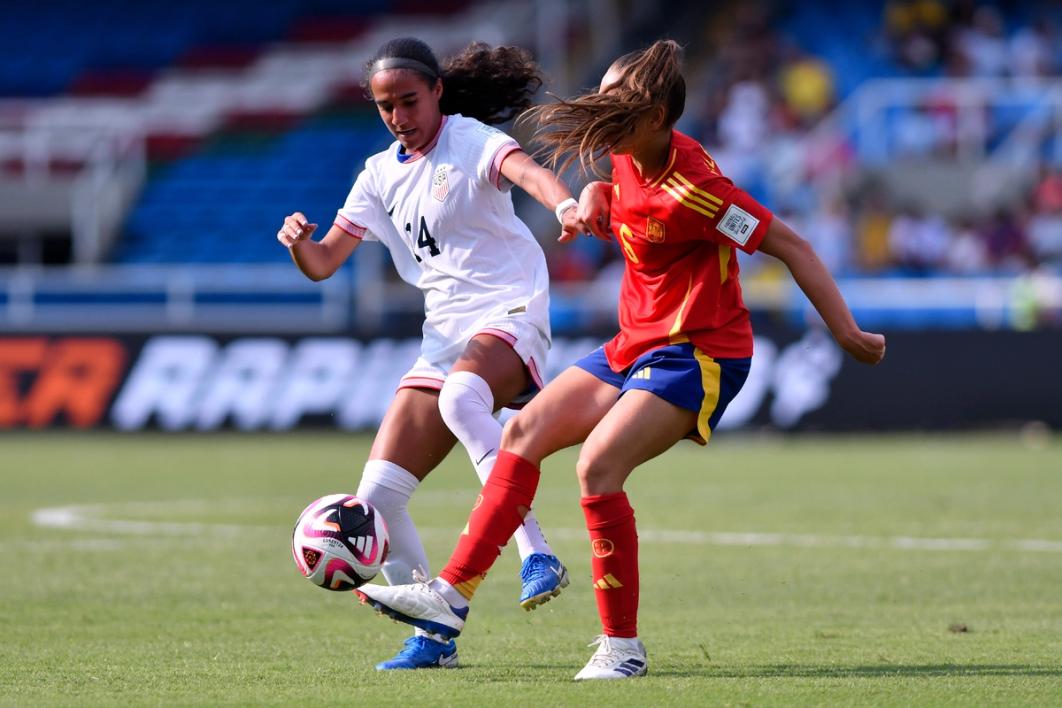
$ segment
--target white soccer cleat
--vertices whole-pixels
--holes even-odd
[[[371,606],[379,613],[434,634],[438,634],[448,639],[458,636],[462,630],[469,611],[467,607],[462,609],[454,608],[426,582],[415,582],[411,584],[390,586],[364,585],[354,591],[360,598],[362,602]]]
[[[583,669],[578,672],[574,678],[575,681],[620,679],[646,675],[647,671],[647,657],[645,647],[638,638],[623,638],[600,635],[589,646],[598,646],[597,650]]]

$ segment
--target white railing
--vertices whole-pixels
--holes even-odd
[[[868,326],[906,328],[958,327],[993,329],[1029,329],[1041,326],[1062,326],[1062,274],[1045,270],[1016,276],[915,278],[877,278],[859,277],[839,278],[838,284],[846,302],[860,321]],[[820,319],[792,279],[763,279],[751,278],[742,284],[744,301],[751,311],[785,313],[791,321],[811,322]],[[554,302],[577,303],[591,321],[615,320],[619,284],[599,282],[591,285],[553,285]]]
[[[281,264],[60,267],[0,268],[0,332],[187,331],[247,333],[260,332],[352,332],[408,335],[423,313],[423,299],[417,290],[392,278],[385,278],[379,264],[382,248],[360,248],[354,269],[345,269],[319,284],[307,280],[293,266]],[[878,326],[914,327],[961,326],[993,329],[1062,325],[1062,274],[1039,272],[1020,276],[963,278],[846,278],[838,283],[852,310]],[[599,328],[614,326],[619,283],[601,279],[592,283],[553,285],[553,301],[558,310],[576,310],[579,322]],[[789,279],[769,280],[750,278],[743,286],[746,304],[754,311],[785,313],[792,322],[816,318],[800,291]],[[391,332],[400,320],[404,331]]]
[[[71,229],[73,240],[73,259],[75,263],[84,264],[97,263],[104,257],[134,199],[139,192],[146,175],[146,157],[144,140],[138,136],[121,134],[112,136],[101,136],[90,152],[87,166],[77,178],[72,191],[72,213],[74,217]]]
[[[23,202],[18,216],[19,228],[26,231],[49,230],[62,215],[72,237],[73,260],[80,264],[96,263],[103,257],[133,199],[144,181],[146,169],[145,145],[142,135],[119,128],[112,129],[79,125],[41,125],[31,120],[24,124],[0,123],[0,161],[19,164],[21,175],[0,178],[0,188],[8,191],[8,201],[13,199]],[[10,227],[4,218],[0,213],[0,225]],[[54,198],[65,200],[64,204],[53,203]]]
[[[879,167],[911,157],[929,157],[979,165],[978,170],[988,175],[1002,169],[1012,175],[1015,169],[1032,170],[1037,150],[1044,138],[1055,142],[1049,159],[1062,164],[1062,79],[879,79],[865,82],[800,140],[799,148],[812,178],[820,188],[835,189],[852,169]],[[994,109],[1011,108],[1018,118],[1003,134],[988,122]]]
[[[335,332],[351,326],[356,316],[353,307],[351,273],[347,269],[320,283],[310,282],[291,265],[147,265],[140,264],[84,267],[21,267],[0,269],[0,331],[155,331],[176,330],[250,332],[260,331]]]

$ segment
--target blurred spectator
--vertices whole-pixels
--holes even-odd
[[[1027,230],[1030,251],[1035,262],[1062,271],[1062,203],[1046,200],[1035,203],[1034,212],[1028,223]]]
[[[767,91],[761,82],[748,80],[736,83],[730,88],[727,102],[719,118],[719,135],[724,148],[728,151],[749,152],[757,152],[762,148],[769,133],[768,115],[769,111],[769,103]]]
[[[719,147],[710,150],[727,176],[754,196],[762,196],[764,189],[766,150],[770,133],[769,116],[770,104],[766,87],[762,82],[749,80],[736,83],[729,89],[729,97],[718,122]]]
[[[729,177],[762,200],[809,239],[832,272],[885,274],[895,267],[905,273],[974,275],[1025,270],[1038,263],[1062,268],[1062,172],[1046,168],[1027,197],[1028,220],[1019,219],[1011,206],[993,213],[971,216],[975,204],[968,204],[958,220],[909,208],[897,211],[889,204],[890,196],[882,185],[867,186],[845,202],[832,197],[860,167],[853,145],[840,131],[818,130],[811,144],[804,138],[836,103],[837,78],[847,74],[816,55],[821,47],[804,36],[800,46],[777,34],[786,13],[800,11],[755,1],[739,4],[731,14],[709,26],[714,52],[706,62],[697,106],[688,125],[706,144]],[[1062,48],[1053,19],[1045,16],[1028,23],[1028,15],[1008,4],[987,3],[982,0],[886,0],[881,20],[899,73],[949,77],[1056,76],[1062,63]],[[1007,137],[1018,114],[988,110],[982,114],[961,114],[954,89],[925,91],[920,102],[896,106],[880,131],[882,156],[951,159],[985,150]],[[1027,22],[1007,32],[1007,21]],[[823,34],[840,30],[825,26]],[[753,271],[761,265],[751,258]]]
[[[982,237],[975,227],[973,221],[968,218],[962,218],[954,224],[953,238],[948,247],[945,257],[945,265],[948,271],[961,275],[976,275],[981,274],[987,269],[988,263],[987,251]]]
[[[1010,40],[1009,48],[1011,73],[1015,76],[1026,77],[1040,77],[1050,75],[1055,68],[1052,52],[1058,41],[1052,24],[1048,18],[1042,16],[1032,25],[1019,29]]]
[[[1002,19],[994,7],[983,5],[975,11],[972,25],[958,30],[955,39],[955,49],[964,56],[974,76],[995,77],[1004,75],[1009,70],[1009,54]]]
[[[829,271],[835,275],[848,271],[850,246],[853,236],[848,212],[841,199],[824,198],[820,207],[804,219],[800,220],[801,233],[811,244]]]
[[[1030,245],[1035,259],[1038,263],[1049,266],[1062,272],[1062,212],[1036,214],[1031,220],[1028,228]]]
[[[1045,268],[1037,268],[1015,279],[1010,293],[1014,328],[1021,330],[1030,330],[1042,325],[1062,323],[1062,309],[1059,305],[1062,301],[1062,280]]]
[[[1006,209],[1000,208],[995,211],[992,216],[983,226],[983,237],[987,248],[987,252],[990,263],[994,266],[1009,271],[1018,271],[1028,267],[1028,250],[1025,235],[1011,212]]]
[[[779,84],[789,114],[795,118],[799,126],[806,129],[818,119],[834,104],[834,81],[832,72],[826,63],[816,58],[798,54],[780,69]]]
[[[889,238],[892,222],[892,217],[880,185],[870,185],[866,190],[866,196],[863,200],[862,209],[856,228],[856,263],[865,271],[871,273],[879,272],[893,265]]]
[[[888,239],[890,250],[890,260],[896,264],[906,269],[918,269],[921,258],[918,248],[921,238],[919,233],[922,215],[914,206],[907,206],[898,213],[890,225],[888,233]]]
[[[891,45],[893,54],[899,64],[917,72],[925,71],[939,64],[943,55],[948,18],[948,13],[943,3],[936,0],[892,0],[885,5],[884,15],[885,33]]]
[[[930,274],[944,263],[946,251],[952,239],[950,228],[946,221],[938,214],[927,214],[918,206],[910,205],[893,221],[889,231],[889,242],[893,260],[909,274],[918,275]]]
[[[747,0],[736,5],[733,11],[733,26],[724,29],[725,34],[722,40],[725,44],[725,51],[728,56],[729,70],[734,80],[755,79],[765,79],[777,61],[777,52],[782,43],[776,32],[768,4],[754,0]]]
[[[1033,209],[1040,212],[1056,212],[1062,209],[1062,172],[1057,168],[1044,164],[1041,169],[1041,175],[1033,194]]]

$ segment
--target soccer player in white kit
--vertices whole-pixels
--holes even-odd
[[[519,186],[557,214],[565,241],[583,232],[568,187],[529,157],[511,137],[487,124],[505,122],[527,107],[541,83],[538,68],[525,50],[474,43],[440,67],[431,49],[418,39],[404,38],[387,42],[366,65],[366,83],[383,122],[397,140],[388,149],[369,157],[328,233],[317,242],[310,238],[316,229],[300,211],[286,217],[278,237],[302,272],[315,281],[330,277],[364,240],[377,240],[388,248],[400,277],[424,291],[425,311],[421,357],[404,377],[375,438],[357,493],[382,512],[390,530],[390,552],[382,571],[389,584],[406,584],[429,569],[425,551],[406,506],[411,494],[460,439],[483,482],[490,475],[503,429],[493,415],[500,407],[519,407],[543,386],[541,376],[550,342],[548,280],[543,250],[514,212],[509,187]],[[520,604],[527,610],[549,600],[568,584],[568,573],[550,549],[531,512],[514,536],[522,559]],[[397,656],[376,666],[381,670],[457,666],[455,642],[419,629]]]

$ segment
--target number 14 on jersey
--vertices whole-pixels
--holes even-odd
[[[416,242],[416,246],[413,250],[413,254],[418,262],[423,262],[421,256],[417,253],[417,249],[427,249],[430,256],[438,256],[440,253],[436,240],[432,237],[427,227],[425,218],[421,216],[419,222],[419,227]],[[408,221],[405,225],[405,231],[412,242],[412,226]]]

